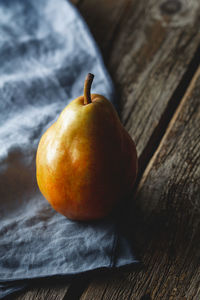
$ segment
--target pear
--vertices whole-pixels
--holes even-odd
[[[133,187],[137,175],[138,163],[135,144],[121,123],[117,114],[113,106],[104,96],[97,94],[90,94],[90,90],[94,75],[89,73],[86,78],[84,88],[84,95],[77,98],[70,103],[61,113],[57,120],[43,135],[39,143],[36,158],[36,173],[38,185],[41,192],[56,211],[73,220],[77,220],[82,221],[99,219],[107,216],[118,203],[124,203],[126,206],[126,199]]]

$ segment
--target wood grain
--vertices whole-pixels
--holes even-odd
[[[82,0],[70,0],[70,2],[74,4],[76,6],[80,5],[80,4]]]
[[[197,0],[190,1],[178,0],[173,1],[176,4],[170,4],[172,1],[157,0],[110,1],[103,0],[99,1],[84,0],[79,7],[80,11],[86,19],[93,33],[101,48],[106,59],[106,63],[116,84],[116,88],[120,96],[121,115],[122,121],[136,143],[139,156],[144,152],[154,132],[158,129],[160,120],[163,115],[172,97],[185,73],[198,45],[200,41],[200,34],[199,30],[200,22],[200,2]],[[180,88],[184,90],[184,85]],[[181,99],[176,99],[177,102]]]
[[[17,297],[14,299],[18,300],[47,300],[45,299],[52,300],[63,300],[68,290],[69,286],[70,285],[65,284],[65,287],[64,285],[60,285],[48,287],[44,287],[38,288],[39,287],[34,287],[27,291],[22,293]],[[14,297],[12,298],[13,300],[14,298]]]
[[[129,0],[108,0],[110,1],[102,0],[95,0],[97,1],[89,0],[83,0],[78,7],[89,27],[92,33],[102,52],[105,59],[109,53],[109,49],[113,39],[115,38],[115,31],[123,16],[126,10]]]
[[[171,122],[158,148],[148,166],[139,185],[131,215],[133,221],[128,224],[129,228],[134,228],[133,236],[134,242],[144,264],[142,270],[128,273],[122,278],[114,276],[108,280],[100,279],[91,284],[82,296],[81,300],[98,299],[151,299],[200,300],[200,294],[200,173],[200,68],[199,68]]]

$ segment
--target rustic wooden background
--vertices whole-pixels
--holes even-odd
[[[72,0],[85,19],[102,52],[107,67],[113,78],[120,101],[121,119],[124,125],[136,143],[138,152],[140,169],[134,197],[134,202],[131,211],[130,226],[138,229],[132,232],[135,248],[143,264],[140,268],[90,277],[84,277],[77,278],[70,283],[63,282],[58,285],[53,282],[35,282],[37,286],[11,299],[24,300],[52,299],[66,300],[79,299],[83,300],[118,299],[148,300],[153,299],[200,300],[200,294],[200,111],[200,0]]]

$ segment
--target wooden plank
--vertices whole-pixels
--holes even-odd
[[[78,6],[81,2],[83,0],[70,0],[70,3],[71,1],[74,5]]]
[[[144,264],[143,270],[130,272],[126,276],[119,278],[115,276],[107,280],[98,278],[83,294],[80,300],[99,299],[137,299],[196,300],[200,299],[200,176],[200,67],[192,81],[180,105],[171,121],[165,134],[158,148],[144,173],[137,192],[131,214],[133,221],[126,226],[134,229],[133,233],[135,246]]]
[[[45,299],[52,300],[63,300],[69,288],[69,285],[65,284],[66,285],[62,284],[50,287],[39,287],[41,288],[35,287],[31,288],[27,291],[22,293],[20,293],[20,295],[14,298],[14,297],[11,299],[22,300],[47,300]]]
[[[109,52],[109,47],[115,35],[115,31],[118,24],[119,24],[122,17],[126,10],[129,0],[108,0],[110,1],[102,0],[95,0],[97,1],[89,0],[83,0],[78,7],[89,27],[94,37],[103,53],[105,59]]]
[[[85,0],[78,7],[88,23],[106,58],[106,63],[111,73],[116,85],[117,92],[120,96],[121,102],[121,117],[124,124],[136,143],[139,156],[149,147],[149,141],[156,131],[152,145],[159,135],[159,123],[168,107],[167,117],[171,108],[174,109],[180,99],[180,92],[184,90],[188,84],[187,80],[183,84],[176,95],[176,99],[172,99],[172,96],[178,87],[192,59],[200,41],[200,34],[199,30],[200,22],[200,2],[197,0],[190,1],[178,0],[173,1],[142,0],[124,1],[124,3],[117,1],[97,0],[99,1]]]

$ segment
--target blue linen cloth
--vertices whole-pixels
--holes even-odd
[[[77,11],[70,3],[64,0],[0,0],[0,149],[0,299],[27,286],[31,282],[30,279],[43,278],[59,275],[70,276],[96,269],[119,267],[137,262],[133,254],[128,240],[118,232],[116,222],[112,217],[96,222],[83,223],[71,221],[53,210],[41,194],[37,186],[35,175],[35,156],[38,143],[41,136],[44,132],[56,119],[61,111],[70,101],[83,93],[83,85],[86,74],[90,72],[95,74],[92,92],[100,93],[113,101],[114,89],[110,78],[103,64],[101,56],[86,25]]]

